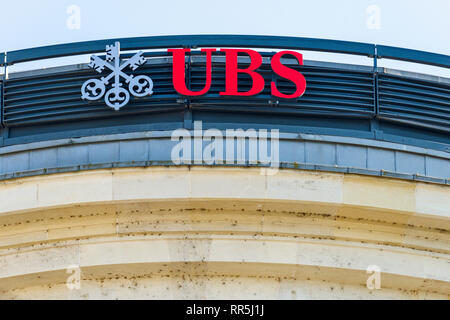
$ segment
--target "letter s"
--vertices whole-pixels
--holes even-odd
[[[272,95],[277,97],[284,98],[297,98],[303,95],[306,90],[306,80],[303,75],[299,72],[291,68],[284,66],[281,62],[282,56],[287,55],[291,55],[295,57],[298,61],[299,65],[303,65],[303,57],[300,53],[292,51],[280,51],[273,56],[271,60],[271,65],[273,72],[284,78],[293,82],[296,86],[296,91],[292,94],[283,94],[278,90],[274,81],[271,82],[271,91]]]

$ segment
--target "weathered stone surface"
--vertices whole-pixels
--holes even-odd
[[[450,293],[450,187],[376,177],[365,177],[349,174],[283,170],[274,175],[261,175],[261,170],[252,168],[152,167],[148,168],[106,169],[10,180],[0,185],[0,298],[126,299],[131,298],[153,299],[158,298],[178,299],[231,298],[287,299],[352,298],[360,299],[383,298],[448,298]],[[367,267],[376,264],[381,270],[381,289],[370,290],[366,287]],[[74,267],[80,268],[80,289],[70,290],[66,284]]]

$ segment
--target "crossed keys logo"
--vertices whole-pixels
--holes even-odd
[[[107,105],[117,111],[128,103],[130,99],[130,93],[136,97],[144,97],[153,93],[153,83],[150,77],[143,75],[135,76],[126,74],[123,70],[129,66],[133,71],[146,63],[142,50],[121,64],[120,59],[120,43],[116,41],[115,45],[106,45],[106,61],[94,55],[91,56],[91,63],[88,65],[99,73],[103,72],[106,67],[112,72],[107,76],[100,79],[90,79],[83,83],[81,90],[82,98],[93,101],[97,100],[105,96],[104,100]],[[128,84],[128,90],[122,87],[121,77],[125,79],[125,83]],[[114,78],[111,88],[106,92],[106,89],[112,78]]]

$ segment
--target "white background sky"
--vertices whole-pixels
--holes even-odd
[[[450,0],[277,0],[273,1],[225,0],[221,1],[191,0],[160,0],[156,1],[132,0],[38,0],[18,0],[10,1],[2,0],[0,27],[1,32],[0,51],[6,51],[62,43],[110,38],[178,34],[248,34],[294,36],[347,40],[390,45],[428,51],[450,55]],[[70,5],[76,5],[81,9],[79,29],[68,29],[67,22],[69,15],[66,11]],[[370,29],[367,24],[370,15],[366,9],[373,4],[380,8],[380,29]]]

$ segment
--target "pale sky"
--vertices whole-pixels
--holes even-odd
[[[278,0],[274,1],[260,0],[253,1],[239,0],[210,1],[204,0],[161,0],[155,1],[133,0],[41,0],[37,1],[23,0],[3,1],[2,7],[0,52],[61,43],[122,37],[182,34],[250,34],[311,37],[364,42],[396,46],[428,51],[450,55],[450,0],[308,0]],[[68,8],[74,4],[80,11],[80,25],[74,28]],[[374,16],[374,11],[378,10],[379,19]]]

